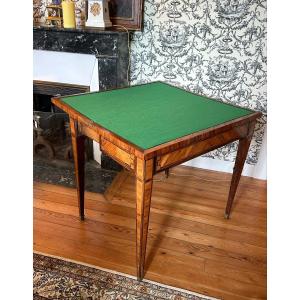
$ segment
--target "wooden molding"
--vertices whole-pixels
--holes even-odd
[[[81,93],[85,93],[90,91],[90,87],[89,86],[74,84],[55,82],[46,81],[34,80],[33,83],[33,93],[39,94],[50,95],[48,96],[65,95],[71,95]]]

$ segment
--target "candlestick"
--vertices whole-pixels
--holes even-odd
[[[64,28],[74,28],[76,27],[75,18],[75,3],[69,0],[65,0],[62,2],[63,16],[63,20]]]

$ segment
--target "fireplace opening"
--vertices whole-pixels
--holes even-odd
[[[73,158],[72,146],[69,121],[68,115],[60,109],[51,103],[51,97],[59,95],[64,96],[74,94],[89,92],[89,87],[76,85],[57,83],[38,81],[34,81],[33,88],[33,148],[34,180],[52,184],[60,184],[71,187],[75,187],[75,182]],[[116,171],[102,169],[100,165],[93,159],[93,143],[91,139],[86,138],[85,150],[86,172],[86,189],[90,191],[103,193],[116,175]]]
[[[89,91],[89,87],[67,84],[37,81],[35,81],[33,87],[33,120],[34,142],[34,157],[52,160],[72,161],[72,147],[68,115],[51,103],[51,98],[56,95],[66,96],[67,95],[81,93]],[[92,141],[86,138],[86,161],[91,160],[93,157]]]

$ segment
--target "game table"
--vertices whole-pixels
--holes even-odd
[[[137,275],[138,281],[143,279],[153,177],[157,173],[163,171],[167,172],[170,168],[239,139],[239,144],[228,198],[225,213],[225,218],[229,218],[232,205],[254,130],[255,124],[261,113],[195,94],[162,82],[154,82],[145,84],[101,92],[94,92],[68,96],[52,98],[52,102],[69,115],[76,177],[79,212],[80,217],[84,221],[84,139],[88,137],[99,143],[101,151],[105,153],[125,168],[135,174],[136,180],[136,243]]]

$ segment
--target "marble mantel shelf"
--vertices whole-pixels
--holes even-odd
[[[121,87],[128,85],[127,79],[128,61],[129,57],[128,46],[128,36],[127,32],[115,30],[103,30],[86,28],[68,29],[63,29],[52,27],[41,27],[33,27],[33,49],[38,50],[43,50],[74,53],[91,54],[95,55],[98,60],[99,86],[99,90],[103,90]]]
[[[72,32],[91,33],[113,33],[111,34],[125,33],[125,31],[127,36],[127,32],[122,29],[123,28],[113,27],[108,28],[110,29],[106,29],[91,27],[78,26],[75,28],[60,28],[53,26],[34,25],[33,28],[34,29],[49,31],[64,32]]]

